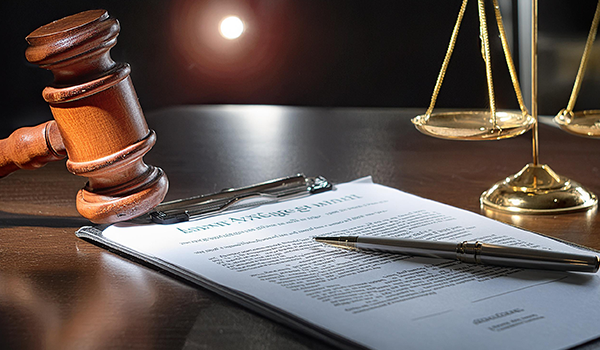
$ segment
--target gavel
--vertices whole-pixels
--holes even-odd
[[[49,103],[54,119],[38,126],[21,128],[15,131],[6,139],[0,141],[0,178],[18,169],[34,169],[67,156],[66,166],[71,173],[89,178],[88,182],[77,194],[76,205],[80,214],[95,223],[110,223],[127,220],[144,214],[152,209],[164,199],[168,189],[168,180],[162,169],[144,163],[143,157],[156,142],[156,134],[147,125],[130,77],[130,66],[126,63],[115,63],[108,52],[115,45],[120,29],[119,22],[103,10],[91,10],[69,16],[40,27],[26,37],[29,46],[25,53],[28,61],[53,72],[54,82],[43,90],[43,98]]]

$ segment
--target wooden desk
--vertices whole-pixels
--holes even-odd
[[[74,230],[88,222],[76,214],[74,196],[85,180],[68,173],[60,161],[34,172],[20,171],[0,181],[0,348],[21,349],[79,349],[84,348],[185,349],[329,349],[328,345],[263,318],[218,296],[126,259],[75,237]],[[531,137],[527,135],[505,141],[471,142],[445,141],[423,136],[411,126],[410,118],[421,111],[396,109],[331,109],[263,106],[208,106],[174,108],[147,115],[149,124],[158,134],[157,146],[146,156],[147,162],[162,167],[170,177],[171,187],[167,200],[216,191],[225,187],[240,186],[300,172],[310,175],[322,175],[335,182],[343,182],[371,174],[376,182],[479,213],[479,194],[501,179],[518,171],[531,160]],[[548,164],[558,173],[580,182],[600,195],[600,140],[574,137],[548,125],[540,125],[541,161]],[[558,215],[526,216],[494,215],[497,219],[541,233],[600,249],[600,217],[593,211]]]

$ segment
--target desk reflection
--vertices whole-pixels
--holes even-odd
[[[132,339],[155,337],[159,335],[148,320],[150,315],[156,312],[157,300],[164,296],[147,282],[147,272],[134,265],[109,254],[102,254],[94,270],[99,272],[95,275],[87,275],[84,270],[78,271],[71,270],[60,273],[47,274],[44,270],[34,271],[26,275],[6,273],[0,274],[0,322],[2,330],[18,329],[22,332],[0,333],[2,347],[9,349],[83,349],[110,348],[118,338],[125,334]],[[22,323],[23,327],[14,324]]]

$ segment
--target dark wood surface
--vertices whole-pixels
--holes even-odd
[[[326,349],[330,346],[251,312],[219,296],[127,259],[75,237],[74,230],[90,222],[78,216],[75,206],[75,195],[86,179],[68,173],[63,162],[56,162],[36,171],[20,171],[0,180],[0,349],[79,349],[84,348],[181,349]],[[335,182],[343,182],[371,174],[376,182],[479,213],[478,195],[498,181],[517,172],[531,160],[531,138],[529,134],[509,140],[480,142],[443,141],[422,135],[411,126],[410,117],[424,111],[395,109],[333,109],[265,106],[191,106],[167,109],[147,115],[148,124],[158,135],[157,145],[144,157],[149,163],[164,168],[171,182],[168,200],[240,186],[301,172],[307,175],[322,175]],[[540,158],[558,173],[580,182],[596,193],[600,193],[600,140],[575,137],[551,126],[540,125]],[[600,249],[600,217],[593,211],[557,215],[517,216],[493,213],[494,218],[544,234]]]

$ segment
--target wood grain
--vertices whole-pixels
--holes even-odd
[[[0,178],[20,169],[27,169],[31,170],[40,168],[50,162],[62,159],[66,156],[66,150],[56,123],[54,121],[50,121],[33,127],[27,127],[21,128],[12,133],[7,139],[0,140]]]
[[[128,64],[114,62],[110,56],[110,49],[115,45],[120,29],[119,22],[103,10],[91,10],[60,19],[35,30],[26,38],[29,44],[26,54],[28,61],[53,72],[54,82],[43,90],[43,97],[49,104],[55,120],[32,128],[21,128],[5,140],[0,140],[0,178],[20,168],[33,169],[68,155],[67,167],[72,173],[89,178],[85,187],[78,192],[76,198],[77,207],[80,214],[96,223],[110,223],[127,220],[145,213],[152,209],[162,201],[168,189],[168,180],[162,169],[146,164],[142,157],[153,147],[157,136],[147,125],[130,77],[130,68]]]
[[[72,198],[85,179],[70,174],[59,161],[34,172],[18,172],[0,180],[0,343],[4,348],[29,349],[110,348],[126,349],[331,349],[329,345],[257,315],[201,288],[195,287],[75,237],[74,230],[90,222],[78,216]],[[530,135],[502,141],[476,142],[443,141],[424,136],[411,127],[410,118],[423,111],[398,109],[331,109],[269,106],[188,106],[167,109],[148,115],[148,124],[159,134],[158,143],[145,158],[169,172],[172,187],[166,199],[175,199],[253,183],[300,172],[310,175],[323,175],[336,183],[371,174],[376,182],[482,214],[478,201],[479,195],[497,181],[516,172],[531,159]],[[600,140],[577,138],[550,126],[540,125],[541,159],[560,174],[574,179],[600,194]],[[518,216],[494,214],[497,219],[538,232],[600,249],[600,219],[594,211],[562,215]]]

